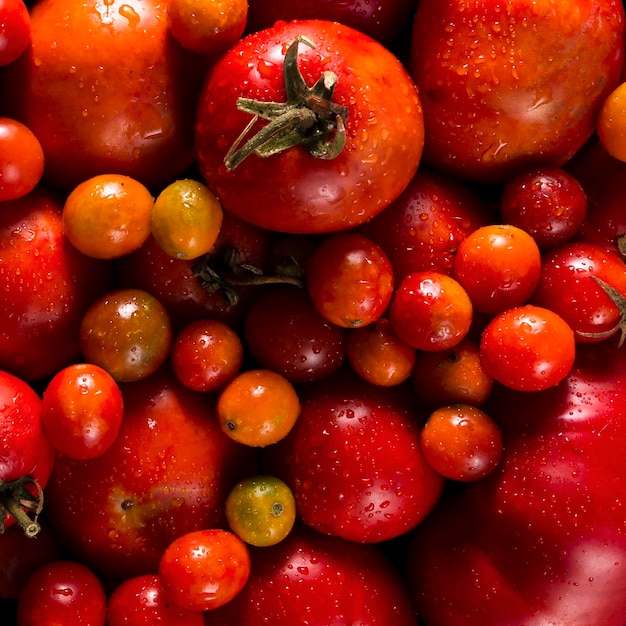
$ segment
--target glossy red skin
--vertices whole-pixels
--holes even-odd
[[[275,22],[281,20],[288,21],[296,19],[322,19],[340,22],[358,30],[388,45],[394,43],[411,17],[415,6],[415,0],[352,0],[338,2],[334,0],[290,0],[286,2],[271,0],[250,0],[246,30],[252,32],[272,26]]]
[[[264,450],[264,460],[272,470],[289,485],[294,494],[298,515],[303,522],[320,532],[352,541],[366,543],[380,542],[400,536],[420,523],[431,510],[441,495],[444,481],[425,461],[420,446],[421,417],[413,402],[399,388],[378,388],[348,371],[300,390],[302,410],[292,430],[281,442]]]
[[[594,131],[597,113],[604,99],[620,81],[624,54],[624,9],[620,0],[589,0],[553,3],[549,0],[507,0],[503,2],[462,2],[458,0],[424,0],[419,3],[414,24],[410,65],[412,75],[419,87],[423,105],[426,131],[424,161],[462,178],[493,184],[531,166],[542,164],[562,165],[577,152]]]
[[[4,66],[15,61],[26,49],[30,41],[31,23],[29,12],[27,7],[23,0],[2,0],[0,3],[0,66]]]
[[[460,181],[421,167],[401,194],[387,209],[359,228],[360,232],[382,246],[390,260],[398,283],[409,273],[430,270],[451,274],[456,249],[461,241],[477,228],[492,222],[494,216],[480,196]]]
[[[202,612],[184,609],[171,604],[166,596],[158,574],[146,574],[126,580],[114,589],[108,601],[107,626],[146,626],[146,624],[157,624],[161,626],[204,626],[204,618]]]
[[[400,61],[379,43],[354,29],[332,22],[317,20],[279,22],[273,27],[248,36],[237,44],[217,62],[210,73],[200,96],[196,125],[196,151],[200,171],[225,208],[245,219],[270,230],[294,233],[317,233],[344,230],[362,223],[381,211],[398,196],[414,174],[421,158],[423,142],[422,112],[416,88]],[[299,36],[306,36],[316,45],[315,49],[300,43],[297,62],[309,87],[327,70],[338,76],[333,101],[348,108],[345,148],[334,160],[314,158],[302,147],[293,148],[267,158],[251,155],[234,170],[228,171],[223,162],[225,155],[251,119],[250,115],[237,110],[235,104],[237,97],[284,102],[283,60],[287,47]]]
[[[104,626],[106,619],[106,601],[105,592],[101,582],[93,572],[79,562],[65,561],[55,561],[43,566],[28,580],[18,600],[17,617],[19,626],[55,626],[59,624],[66,626]]]
[[[316,310],[306,290],[290,286],[278,286],[261,293],[253,303],[245,319],[243,329],[245,344],[255,360],[265,368],[273,370],[285,376],[289,381],[299,383],[316,381],[334,374],[346,360],[347,343],[347,330],[324,319]]]
[[[109,2],[98,0],[46,0],[34,4],[31,11],[32,46],[4,72],[0,101],[10,115],[26,124],[40,140],[45,154],[45,181],[68,192],[79,182],[97,174],[114,172],[132,176],[148,186],[161,186],[193,164],[193,119],[197,94],[206,68],[202,59],[183,50],[168,33],[164,4],[154,0],[116,0]]]
[[[112,275],[110,266],[85,256],[72,247],[63,235],[61,218],[62,204],[59,198],[41,186],[22,198],[4,203],[0,215],[0,278],[4,287],[0,294],[0,369],[7,370],[28,381],[36,381],[52,375],[65,366],[77,360],[80,354],[77,332],[82,316],[93,300],[104,292],[111,283]]]
[[[532,298],[533,303],[550,309],[559,314],[570,326],[574,331],[576,340],[580,342],[599,341],[607,338],[601,334],[613,331],[617,335],[620,318],[620,311],[605,292],[591,277],[596,276],[604,281],[626,297],[626,265],[621,257],[600,245],[584,242],[571,242],[545,253],[543,258],[541,278]],[[590,333],[600,335],[596,337],[587,337],[579,333]]]
[[[297,524],[286,539],[271,547],[251,548],[252,570],[246,588],[226,606],[205,613],[205,626],[257,626],[262,623],[283,626],[306,623],[319,625],[342,624],[358,624],[364,626],[417,626],[417,619],[406,589],[406,584],[392,564],[376,546],[360,545],[319,534]]]
[[[191,321],[208,318],[217,319],[238,329],[257,292],[254,287],[244,286],[237,288],[238,299],[237,303],[230,303],[221,290],[210,293],[203,287],[193,271],[196,261],[176,259],[164,252],[151,236],[139,250],[116,260],[117,281],[120,286],[143,289],[156,297],[168,311],[174,328],[179,329]],[[224,212],[222,224],[217,240],[208,255],[219,260],[227,249],[235,248],[239,254],[239,262],[267,271],[268,261],[272,239],[270,233],[240,219],[228,212]]]
[[[208,396],[193,392],[182,386],[169,371],[163,370],[139,382],[123,385],[125,415],[119,435],[111,448],[101,456],[85,462],[59,456],[48,486],[46,505],[48,517],[64,547],[101,574],[117,580],[155,571],[162,553],[173,539],[189,531],[225,524],[223,507],[227,494],[236,481],[256,468],[254,452],[229,440],[220,430]]]
[[[626,612],[626,510],[622,496],[626,479],[622,452],[626,443],[622,420],[626,405],[626,353],[604,344],[589,344],[579,347],[576,365],[568,378],[560,386],[530,395],[497,387],[487,406],[503,430],[505,449],[502,466],[494,473],[443,504],[416,530],[410,560],[412,586],[421,616],[428,625],[457,626],[478,623],[488,626],[511,624],[569,626],[574,623],[589,626],[622,626]]]

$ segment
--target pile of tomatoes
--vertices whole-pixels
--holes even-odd
[[[0,591],[2,622],[22,626],[137,626],[367,625],[372,626],[623,626],[626,622],[626,320],[626,65],[626,20],[621,0],[536,1],[374,0],[365,3],[319,0],[0,0]]]

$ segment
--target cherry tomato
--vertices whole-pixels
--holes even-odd
[[[189,610],[173,605],[165,595],[165,591],[157,574],[145,574],[126,580],[115,588],[109,598],[107,609],[107,626],[145,626],[149,624],[157,624],[161,626],[204,626],[204,620],[202,612]]]
[[[479,344],[472,338],[466,337],[455,346],[446,350],[431,352],[417,352],[411,381],[413,389],[420,401],[431,408],[457,403],[469,404],[479,406],[487,400],[494,386],[494,379],[485,369],[481,361]]]
[[[421,444],[425,458],[432,467],[447,478],[458,481],[470,481],[482,479],[493,471],[499,465],[503,452],[503,441],[501,432],[497,424],[482,410],[471,405],[454,404],[438,408],[429,417],[421,433]]]
[[[348,362],[354,371],[370,383],[383,386],[394,386],[402,383],[410,377],[416,360],[416,350],[397,336],[391,329],[388,318],[381,317],[372,324],[362,328],[353,329],[348,333],[346,346]]]
[[[63,223],[64,231],[70,242],[85,255],[103,259],[110,259],[125,255],[139,248],[150,235],[150,217],[154,199],[148,189],[140,182],[128,176],[112,174],[102,174],[90,178],[77,185],[68,196],[63,207]]]
[[[605,99],[600,110],[597,122],[597,131],[599,139],[602,145],[611,156],[622,161],[626,161],[626,151],[623,146],[626,140],[626,83],[620,83]]]
[[[119,431],[123,415],[123,402],[120,388],[110,374],[98,366],[91,364],[81,363],[68,366],[53,376],[44,390],[41,411],[41,419],[48,438],[58,451],[73,458],[84,459],[93,458],[103,453],[111,446]]]
[[[43,150],[39,141],[32,131],[23,124],[10,118],[0,117],[0,201],[12,200],[23,196],[33,190],[39,182],[43,174],[44,162]],[[3,22],[0,17],[0,29]]]
[[[175,39],[186,49],[216,58],[225,52],[239,40],[245,29],[248,12],[248,0],[167,0],[167,20],[170,31]]]
[[[423,143],[422,111],[417,91],[404,66],[388,49],[358,31],[330,20],[305,20],[289,23],[282,21],[267,29],[251,34],[232,47],[213,67],[201,93],[196,121],[196,144],[199,169],[226,209],[259,226],[280,232],[305,233],[345,230],[367,221],[395,199],[414,175],[420,161]],[[269,124],[254,124],[258,112]]]
[[[234,533],[220,529],[205,529],[191,532],[178,537],[167,547],[159,563],[158,572],[166,595],[173,604],[186,609],[200,611],[217,608],[228,602],[240,592],[249,577],[251,565],[249,552],[245,544]]]
[[[562,168],[544,166],[539,168],[525,171],[507,181],[503,188],[500,205],[500,212],[504,222],[520,228],[531,235],[541,250],[551,248],[575,238],[583,223],[587,212],[587,198],[582,186],[574,176]]]
[[[307,292],[293,287],[280,286],[272,288],[258,296],[251,307],[244,322],[244,336],[246,344],[253,356],[264,368],[276,371],[292,382],[308,382],[329,376],[337,371],[346,360],[346,330],[325,320],[316,310]]]
[[[392,329],[404,342],[417,349],[431,351],[448,349],[459,343],[468,333],[472,324],[473,308],[469,296],[461,285],[453,278],[447,275],[432,271],[409,273],[401,282],[394,294],[389,308],[388,315]]]
[[[86,361],[99,366],[109,373],[118,382],[129,382],[144,378],[155,372],[165,361],[169,355],[172,339],[171,323],[166,311],[159,301],[147,292],[136,289],[116,289],[95,301],[85,314],[80,325],[79,334],[81,349]]]
[[[0,66],[5,66],[17,60],[22,53],[26,50],[30,41],[31,29],[31,24],[30,15],[26,4],[21,0],[3,0],[0,3]]]
[[[533,237],[520,228],[505,224],[495,224],[479,228],[460,243],[454,264],[454,276],[463,286],[471,299],[473,307],[478,311],[493,314],[527,302],[538,284],[541,270],[541,253]]]
[[[393,294],[394,278],[392,267],[385,253],[379,245],[357,233],[339,233],[325,239],[308,259],[306,267],[306,284],[313,303],[320,314],[329,321],[342,327],[351,328],[367,325],[379,318],[386,310]]]
[[[233,487],[226,501],[226,516],[230,529],[245,543],[259,547],[274,545],[283,540],[291,531],[294,525],[296,517],[296,510],[295,499],[291,490],[285,482],[273,476],[264,475],[246,478]]]
[[[59,624],[66,626],[104,626],[106,621],[106,600],[104,588],[98,577],[89,569],[79,562],[71,561],[54,561],[43,566],[30,577],[23,589],[18,600],[17,615],[18,626],[55,626]]]
[[[180,330],[174,338],[170,355],[170,361],[175,375],[185,386],[196,391],[216,391],[222,388],[236,376],[242,366],[244,349],[239,335],[226,324],[217,320],[206,319],[193,321]]]
[[[0,108],[29,127],[40,140],[45,156],[44,180],[50,185],[68,192],[84,180],[99,174],[125,174],[152,188],[168,183],[193,164],[193,122],[197,97],[206,69],[203,59],[185,50],[172,39],[166,20],[166,4],[157,0],[87,0],[44,0],[31,6],[31,44],[22,56],[4,69],[0,91]]]
[[[573,364],[575,355],[575,343],[574,332],[560,316],[548,309],[529,304],[509,309],[495,316],[485,329],[481,337],[480,346],[480,357],[485,370],[497,381],[511,388],[522,391],[539,391],[556,385],[567,376]]]
[[[246,445],[263,447],[277,442],[282,439],[290,432],[300,413],[300,401],[292,383],[280,374],[271,370],[258,369],[245,371],[239,374],[222,389],[217,400],[216,411],[218,420],[223,432],[235,441]]]
[[[189,179],[182,179],[170,184],[158,195],[151,212],[151,231],[159,246],[172,257],[183,259],[195,259],[209,252],[217,240],[222,223],[223,213],[220,203],[211,191],[202,183]]]

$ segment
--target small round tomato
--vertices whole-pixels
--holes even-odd
[[[327,237],[308,259],[306,267],[306,284],[314,306],[323,317],[334,324],[348,328],[353,328],[367,325],[379,318],[385,311],[392,297],[394,285],[393,271],[388,258],[380,246],[362,235],[355,233],[342,233]]]
[[[231,530],[246,543],[259,547],[265,547],[273,545],[283,540],[290,532],[295,522],[296,516],[296,510],[295,499],[291,490],[286,483],[277,477],[264,475],[246,478],[238,483],[231,491],[226,501],[226,517]]]
[[[137,289],[118,289],[104,295],[92,304],[83,317],[79,331],[81,349],[86,361],[102,367],[118,382],[136,381],[153,373],[163,364],[169,355],[172,339],[172,329],[168,314],[161,303],[147,292]]]
[[[55,374],[44,390],[42,402],[41,419],[49,439],[56,449],[70,457],[80,459],[93,458],[100,455],[111,446],[119,431],[123,415],[123,404],[121,391],[116,382],[108,372],[94,364],[78,363],[67,367]]]
[[[397,336],[392,330],[388,318],[380,318],[372,324],[362,328],[350,330],[347,337],[347,359],[354,371],[370,383],[383,386],[394,386],[400,384],[409,378],[413,369],[416,358],[416,350]]]
[[[436,409],[429,417],[421,433],[421,445],[426,460],[437,472],[450,479],[458,481],[471,481],[483,478],[492,472],[499,465],[503,452],[502,434],[496,423],[483,410],[471,405],[455,404]]]
[[[195,259],[211,250],[217,239],[222,223],[223,213],[221,205],[213,193],[203,184],[191,179],[183,179],[171,183],[158,195],[151,212],[151,226],[152,234],[161,248],[172,257],[183,259]]]
[[[25,195],[34,189],[42,177],[44,166],[44,155],[40,142],[30,129],[20,122],[6,117],[0,117],[0,201],[12,200]],[[3,21],[0,16],[0,29]],[[2,3],[0,1],[0,15]],[[0,43],[2,38],[0,33]]]
[[[596,129],[600,142],[610,155],[621,161],[626,161],[626,81],[617,86],[606,98],[603,103],[598,116]]]
[[[32,575],[24,587],[18,599],[17,618],[19,626],[56,626],[61,623],[65,626],[104,626],[106,619],[106,598],[102,583],[94,573],[81,563],[73,561],[54,561],[43,566]]]
[[[461,341],[470,330],[473,314],[473,308],[469,296],[459,282],[447,275],[432,271],[409,273],[401,282],[394,294],[387,314],[393,330],[403,341],[417,349],[431,351],[448,349]]]
[[[234,440],[245,445],[263,447],[277,442],[282,439],[290,432],[300,413],[300,401],[292,383],[279,373],[269,370],[258,369],[245,371],[239,374],[220,391],[216,407],[217,417],[224,433]]]
[[[269,230],[294,233],[319,233],[345,230],[363,223],[386,208],[398,196],[417,171],[423,147],[423,120],[418,90],[399,59],[383,45],[352,28],[331,20],[280,21],[271,27],[248,35],[223,55],[212,68],[199,99],[195,128],[197,160],[200,172],[225,207],[243,219]]]
[[[186,49],[215,58],[219,56],[236,43],[241,37],[245,29],[248,12],[248,0],[167,0],[167,21],[170,31],[175,39]]]
[[[203,612],[184,609],[169,602],[159,576],[155,574],[144,574],[127,580],[116,587],[110,595],[107,610],[107,626],[144,626],[152,624],[162,626],[204,626]]]
[[[26,4],[21,0],[0,0],[0,66],[5,66],[17,60],[22,53],[26,50],[30,41],[31,29],[31,22],[29,12]]]
[[[520,228],[531,235],[541,250],[554,247],[572,239],[578,232],[584,221],[587,211],[587,197],[581,185],[573,175],[561,168],[546,166],[526,171],[508,180],[503,187],[500,205],[500,212],[504,222]]]
[[[495,380],[508,387],[521,391],[539,391],[556,385],[567,376],[573,365],[575,354],[575,342],[574,333],[570,327],[559,315],[548,309],[530,304],[507,310],[494,317],[484,330],[480,342],[480,355],[482,363],[486,370]]]
[[[170,360],[174,373],[183,384],[194,391],[215,391],[220,389],[233,379],[240,369],[243,361],[243,344],[238,334],[226,324],[218,320],[205,319],[191,322],[179,331],[173,341],[170,356]]]
[[[541,268],[541,258],[540,251],[532,236],[520,228],[504,224],[496,224],[482,227],[470,234],[459,246],[454,265],[454,276],[464,287],[477,311],[494,314],[509,308],[526,303],[538,284]]]
[[[479,406],[486,402],[494,386],[494,379],[485,369],[480,358],[479,344],[471,338],[467,337],[453,347],[444,351],[428,352],[417,352],[411,381],[413,389],[419,399],[428,407],[435,408],[448,404],[461,403]]]
[[[307,292],[293,287],[280,286],[272,288],[259,295],[251,307],[244,322],[244,335],[246,344],[252,355],[263,367],[280,373],[292,382],[308,382],[329,376],[337,371],[346,359],[346,330],[325,320],[316,310]]]
[[[71,243],[85,255],[102,259],[110,259],[125,255],[139,248],[146,240],[150,234],[150,213],[155,200],[149,190],[140,182],[128,176],[113,174],[101,174],[83,181],[72,190],[66,199],[63,210],[63,224],[66,235]]]
[[[244,586],[249,576],[251,567],[250,557],[246,544],[233,533],[222,529],[207,529],[187,533],[177,538],[167,547],[160,560],[158,571],[166,596],[174,604],[185,609],[201,611],[213,609],[223,605],[236,596]]]

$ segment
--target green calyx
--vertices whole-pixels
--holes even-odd
[[[338,78],[332,71],[324,72],[311,88],[307,86],[297,64],[298,46],[303,43],[313,48],[314,44],[307,38],[299,35],[288,48],[284,59],[283,72],[287,102],[266,102],[245,98],[237,99],[237,108],[254,116],[233,144],[225,157],[224,163],[229,170],[236,168],[243,160],[253,153],[261,157],[268,157],[298,145],[303,146],[312,156],[322,159],[333,159],[339,155],[345,146],[345,122],[348,116],[347,108],[333,102],[332,97]],[[260,117],[269,122],[248,140],[243,142]]]

